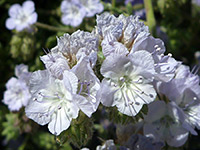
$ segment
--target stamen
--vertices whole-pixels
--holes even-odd
[[[83,83],[80,83],[81,86],[80,87],[79,93],[78,94],[80,95],[82,91],[83,87]]]
[[[160,46],[156,45],[154,47],[155,49],[159,47]]]
[[[120,77],[120,79],[118,79],[122,82],[125,82],[125,78],[124,77]]]
[[[156,50],[156,51],[160,51],[161,49],[159,46]]]
[[[111,82],[111,86],[118,87],[116,86],[118,85],[113,82]]]
[[[172,54],[170,53],[167,54],[169,55],[167,56],[172,57]]]
[[[139,102],[135,102],[136,105],[140,105],[140,103]]]
[[[143,82],[143,78],[142,77],[138,77],[140,78],[136,81],[132,81],[132,83],[142,84]]]
[[[47,51],[43,48],[43,50],[45,53],[47,55],[51,61],[55,63],[56,61],[55,60],[54,57],[52,56],[51,51],[48,48]],[[47,52],[48,51],[48,52]]]

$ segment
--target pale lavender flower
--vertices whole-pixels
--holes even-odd
[[[151,54],[145,51],[138,51],[127,57],[119,55],[111,55],[106,58],[103,63],[101,69],[102,76],[106,77],[102,80],[101,87],[97,95],[97,96],[101,101],[103,105],[108,106],[117,106],[118,110],[122,113],[131,116],[135,116],[139,112],[143,105],[143,104],[147,104],[153,101],[156,97],[156,93],[152,85],[153,77],[155,73],[154,66],[154,62]]]
[[[153,138],[154,142],[158,142],[160,141],[165,142],[169,145],[175,147],[179,147],[183,145],[187,140],[189,134],[188,130],[184,128],[185,119],[183,115],[179,113],[178,109],[175,104],[176,103],[171,102],[166,104],[164,101],[154,101],[154,102],[148,105],[148,113],[144,120],[145,121],[143,130],[145,136]]]
[[[6,90],[4,93],[4,97],[3,102],[7,105],[11,112],[12,111],[19,111],[22,107],[27,105],[31,97],[30,92],[29,94],[28,82],[30,75],[30,74],[28,71],[28,67],[23,64],[19,65],[17,65],[15,69],[15,75],[18,77],[12,77],[6,84]]]
[[[35,6],[33,1],[26,1],[20,6],[19,4],[15,4],[10,7],[9,9],[9,13],[10,19],[9,17],[6,21],[6,27],[10,30],[16,29],[17,31],[21,31],[28,28],[37,21],[37,13],[35,11]]]
[[[79,110],[82,110],[89,118],[94,111],[95,111],[93,105],[91,105],[89,101],[85,98],[79,94],[77,94],[78,90],[78,86],[79,81],[77,77],[73,72],[69,71],[64,71],[62,80],[52,77],[47,70],[42,71],[37,71],[32,74],[30,81],[30,91],[32,95],[32,99],[28,105],[25,110],[27,116],[37,122],[38,124],[43,125],[48,124],[49,131],[53,134],[58,135],[63,131],[69,128],[72,119],[77,118]]]
[[[200,128],[200,93],[199,76],[194,74],[190,72],[189,67],[188,67],[184,65],[180,65],[176,71],[176,74],[174,78],[170,82],[166,83],[158,83],[158,90],[160,94],[164,94],[169,100],[175,102],[177,106],[179,113],[183,115],[184,116],[187,123],[186,125],[185,123],[185,128],[193,134],[196,135],[197,133],[192,129],[190,128],[195,128],[196,126],[199,130]]]
[[[66,58],[68,62],[69,66],[73,67],[76,64],[82,59],[85,57],[88,57],[92,67],[96,64],[98,47],[99,41],[98,37],[95,34],[78,30],[71,35],[67,34],[65,34],[57,39],[57,43],[58,43],[56,48],[54,48],[54,51],[57,51],[62,53]]]
[[[200,6],[200,0],[192,0],[192,3],[197,5]]]
[[[84,6],[86,13],[86,17],[90,17],[94,16],[94,15],[102,12],[104,8],[102,4],[101,5],[100,0],[79,0],[82,5],[83,6]]]
[[[81,24],[85,16],[86,17],[90,17],[94,16],[94,15],[102,12],[104,8],[102,4],[101,4],[99,0],[67,0],[63,0],[61,4],[61,12],[63,13],[62,18],[62,20],[63,24],[68,25],[72,25],[70,26],[76,27]]]
[[[57,38],[57,46],[55,47],[50,50],[45,50],[43,51],[47,54],[45,55],[40,57],[43,62],[48,70],[50,71],[53,76],[57,78],[62,79],[62,73],[66,70],[70,70],[68,69],[72,68],[81,61],[82,61],[83,58],[87,57],[92,68],[96,63],[97,57],[98,43],[98,39],[95,35],[91,33],[78,30],[71,35],[67,34],[65,34],[62,36]]]
[[[61,4],[61,12],[63,13],[62,18],[61,20],[63,24],[68,25],[72,25],[70,26],[76,27],[82,23],[83,19],[84,18],[86,14],[86,10],[85,9],[81,4],[77,2],[77,0],[76,1],[68,0],[63,0]]]
[[[117,54],[124,55],[128,56],[137,51],[144,50],[150,52],[154,60],[154,65],[156,73],[155,75],[155,79],[157,80],[161,80],[166,82],[170,81],[173,77],[176,69],[179,64],[176,60],[171,57],[171,54],[164,56],[165,48],[164,44],[162,40],[153,38],[150,34],[148,30],[148,27],[144,25],[144,23],[140,21],[139,20],[137,16],[132,16],[126,17],[122,15],[121,15],[117,18],[113,15],[108,14],[110,13],[103,13],[102,15],[98,16],[97,17],[97,31],[96,31],[102,39],[102,44],[101,42],[102,50],[102,51],[105,57],[106,57],[112,54]]]

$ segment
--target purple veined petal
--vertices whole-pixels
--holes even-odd
[[[169,144],[171,146],[178,147],[182,146],[186,142],[188,138],[189,132],[184,129],[179,127],[180,126],[171,125],[170,128],[171,138],[168,138],[167,140],[167,144]]]
[[[36,23],[38,16],[36,12],[34,13],[29,17],[29,21],[28,22],[29,24],[33,24]]]
[[[63,77],[63,81],[66,89],[74,94],[76,94],[78,86],[78,79],[76,75],[72,72],[66,70],[65,72],[64,70]]]
[[[8,30],[12,30],[16,27],[15,20],[13,18],[8,18],[6,21],[6,28],[10,29]]]
[[[10,17],[15,18],[16,18],[17,14],[18,16],[19,11],[21,11],[21,6],[19,4],[15,4],[13,5],[9,8],[9,12],[8,12]]]
[[[66,107],[62,107],[62,108],[52,115],[51,121],[49,122],[48,127],[49,131],[53,134],[58,135],[63,131],[69,128],[72,118],[77,118],[78,116],[78,112],[79,110],[74,108],[73,106],[74,111],[73,114],[71,114],[67,113],[67,109]]]
[[[109,85],[109,81],[105,79],[103,79],[101,85],[101,86],[98,92],[97,91],[97,96],[96,96],[99,102],[100,100],[102,104],[109,107],[110,106],[112,106],[114,101],[113,97],[116,92],[118,89],[113,86],[111,86]]]
[[[76,104],[77,102],[78,107],[80,108],[83,113],[84,113],[89,117],[91,117],[92,113],[94,113],[96,111],[93,106],[92,103],[91,103],[84,97],[79,95],[75,95],[74,98]]]
[[[35,10],[35,5],[33,1],[25,1],[22,6],[22,7],[24,11],[27,15],[31,15]]]

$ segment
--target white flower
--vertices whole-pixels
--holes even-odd
[[[70,66],[74,66],[77,62],[86,56],[88,56],[92,66],[94,66],[96,63],[97,58],[98,44],[99,42],[97,36],[92,33],[82,31],[78,30],[71,35],[67,34],[65,34],[57,39],[57,42],[58,44],[56,49],[63,54],[66,58]]]
[[[81,24],[85,16],[86,17],[91,17],[98,13],[101,13],[103,10],[104,9],[102,4],[101,4],[99,0],[63,0],[61,4],[61,12],[63,13],[62,18],[62,22],[66,25],[70,25],[74,27],[76,27]]]
[[[97,96],[105,106],[117,106],[118,110],[122,113],[131,116],[135,116],[139,112],[143,105],[143,104],[147,104],[153,101],[156,97],[156,93],[154,89],[152,84],[153,78],[155,72],[154,67],[154,62],[151,54],[145,51],[139,51],[134,53],[128,57],[125,57],[120,55],[108,56],[102,65],[101,70],[102,75],[105,77],[102,81],[100,89]]]
[[[196,128],[200,129],[200,111],[199,113],[200,107],[200,93],[199,76],[194,74],[190,72],[189,67],[182,65],[180,65],[176,71],[176,75],[175,76],[170,82],[164,83],[158,83],[158,86],[159,94],[163,94],[171,101],[175,102],[178,108],[179,112],[180,113],[184,116],[187,122],[188,123],[184,125],[191,133],[196,135],[197,133],[192,129],[190,128],[198,127]]]
[[[76,27],[82,23],[83,19],[84,18],[86,14],[86,10],[85,9],[81,4],[76,1],[68,0],[63,0],[61,4],[61,12],[63,13],[62,18],[62,20],[61,18],[63,24],[68,25],[72,25],[70,26]]]
[[[72,68],[86,57],[89,61],[90,66],[92,67],[96,64],[97,58],[98,43],[98,39],[95,35],[91,33],[78,30],[71,35],[67,34],[65,34],[57,39],[57,46],[55,47],[50,51],[46,52],[46,50],[43,51],[47,54],[41,57],[40,57],[47,69],[53,76],[57,78],[62,79],[62,75],[65,70],[70,70],[68,69]]]
[[[78,117],[78,113],[80,109],[89,117],[95,111],[93,105],[85,98],[77,93],[78,91],[78,83],[79,81],[76,75],[72,72],[68,71],[64,71],[62,80],[53,78],[46,70],[44,71],[37,71],[32,74],[30,81],[30,91],[32,95],[32,99],[26,108],[26,115],[30,118],[37,122],[38,124],[43,125],[48,124],[49,131],[53,134],[58,135],[63,131],[69,128],[71,120]]]
[[[164,44],[162,40],[153,38],[150,34],[148,30],[148,27],[143,24],[143,22],[139,21],[138,16],[132,16],[126,17],[122,15],[120,15],[117,19],[115,16],[111,15],[108,13],[103,13],[102,15],[98,16],[97,17],[97,31],[100,36],[102,39],[101,47],[102,45],[102,51],[105,57],[106,57],[114,53],[117,54],[124,55],[128,55],[136,52],[137,51],[144,50],[150,52],[154,60],[155,72],[156,70],[155,79],[157,80],[161,80],[166,82],[170,81],[173,77],[176,69],[179,64],[178,62],[169,55],[165,56],[164,53],[165,52],[165,48]]]
[[[102,12],[104,8],[102,4],[101,4],[99,0],[80,0],[80,2],[84,7],[86,11],[86,17],[91,17],[98,13],[101,13]]]
[[[145,136],[154,138],[155,143],[156,142],[163,141],[167,142],[167,144],[171,146],[178,147],[182,146],[186,141],[188,137],[189,133],[188,130],[183,127],[184,120],[184,116],[180,115],[178,110],[174,103],[167,103],[167,104],[163,101],[156,101],[148,105],[148,113],[144,120],[145,122],[143,131]]]
[[[37,12],[36,14],[35,9],[34,2],[32,1],[25,1],[21,6],[18,4],[16,4],[12,5],[9,9],[9,13],[10,19],[9,17],[6,21],[6,27],[10,30],[16,29],[17,31],[21,31],[26,28],[28,28],[37,21]]]
[[[30,95],[27,83],[30,76],[30,74],[28,71],[28,67],[22,64],[21,65],[17,65],[15,69],[15,75],[19,78],[12,77],[6,84],[6,89],[7,89],[4,93],[4,97],[3,102],[8,105],[8,108],[12,111],[19,111],[19,110],[22,106],[26,106],[28,103],[31,97],[31,95]]]

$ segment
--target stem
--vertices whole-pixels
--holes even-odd
[[[112,7],[115,8],[116,2],[116,0],[112,0]]]
[[[151,34],[155,35],[156,31],[156,22],[153,10],[152,1],[153,0],[144,0],[144,4],[146,12],[147,23],[149,27],[149,29],[151,33]]]
[[[52,31],[56,31],[57,33],[57,31],[68,32],[73,32],[73,29],[68,28],[56,27],[42,23],[38,22],[37,22],[34,24],[38,27],[48,30]]]

